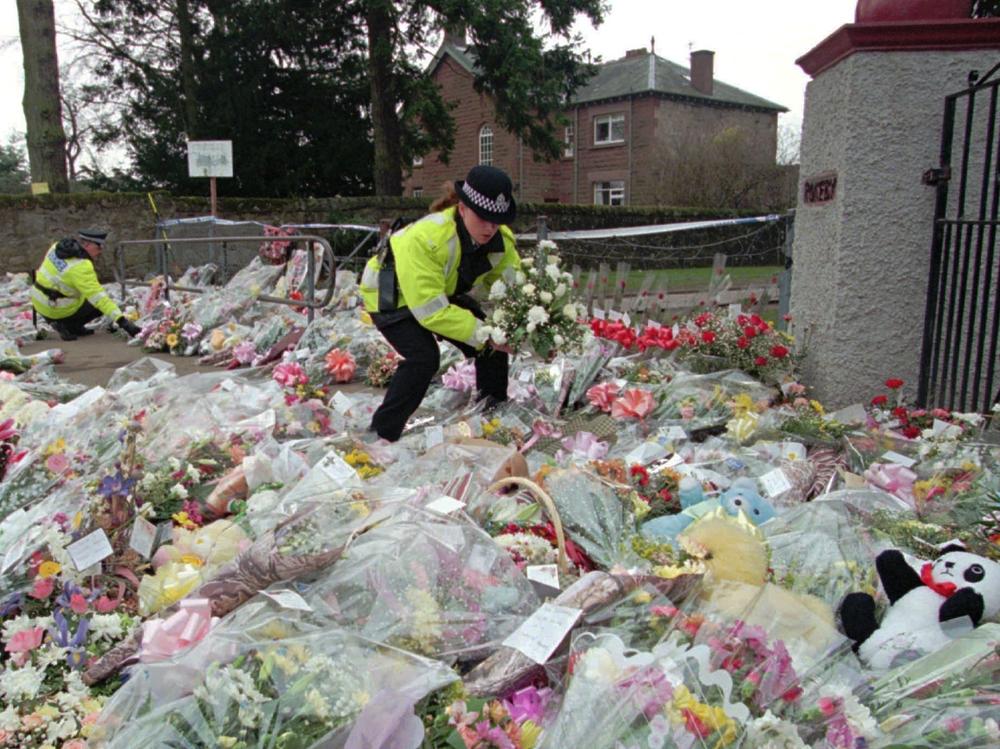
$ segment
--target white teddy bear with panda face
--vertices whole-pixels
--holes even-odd
[[[855,641],[855,650],[863,661],[872,668],[886,669],[905,659],[909,660],[933,652],[970,629],[1000,614],[1000,563],[966,551],[959,546],[948,546],[935,561],[925,563],[918,573],[898,550],[887,550],[877,556],[876,567],[890,605],[880,625],[875,618],[875,601],[869,594],[850,593],[841,605],[840,614],[845,633]]]

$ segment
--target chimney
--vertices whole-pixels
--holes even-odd
[[[462,49],[465,49],[467,45],[466,36],[466,27],[464,23],[456,22],[444,29],[444,38],[443,43]]]
[[[625,55],[625,59],[628,59],[641,56],[645,56],[647,53],[646,47],[628,50],[627,50]]]
[[[709,95],[713,94],[714,64],[714,51],[708,50],[697,50],[690,53],[690,79],[692,87],[701,93]]]

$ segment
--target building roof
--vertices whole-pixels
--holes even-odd
[[[731,106],[748,107],[786,113],[787,108],[715,79],[711,95],[697,90],[691,85],[689,69],[652,53],[634,55],[600,64],[596,75],[576,92],[571,102],[576,105],[645,94],[657,94],[673,98],[683,98]],[[427,68],[432,72],[447,53],[469,72],[474,74],[475,56],[468,48],[445,42],[438,50]]]

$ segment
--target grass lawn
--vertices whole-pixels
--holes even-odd
[[[630,270],[626,284],[626,293],[633,293],[639,290],[647,274],[651,273],[666,274],[669,292],[690,291],[699,291],[707,288],[712,274],[712,266],[683,268],[654,271],[650,270]],[[769,266],[751,267],[742,266],[727,268],[726,271],[732,280],[733,287],[744,288],[770,285],[784,269],[780,266]],[[613,269],[610,278],[613,285],[616,276]],[[586,280],[586,272],[582,278]]]

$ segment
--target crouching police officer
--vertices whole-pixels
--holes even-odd
[[[375,326],[403,359],[390,382],[384,400],[373,416],[370,428],[387,441],[398,440],[410,415],[418,408],[440,363],[437,337],[451,342],[467,357],[475,357],[477,393],[491,405],[507,399],[509,361],[507,348],[487,344],[481,307],[467,293],[475,287],[489,288],[499,278],[511,279],[520,265],[513,234],[507,225],[517,216],[511,181],[502,170],[487,166],[473,167],[465,180],[446,185],[445,194],[431,205],[432,213],[391,236],[384,250],[367,263],[359,289]]]
[[[50,247],[41,265],[35,273],[30,294],[34,310],[50,324],[64,341],[76,340],[80,336],[90,335],[94,331],[84,328],[85,324],[103,315],[113,321],[131,336],[137,335],[141,330],[124,316],[119,308],[99,283],[93,263],[99,257],[108,233],[90,229],[78,231],[77,237],[61,239]]]

